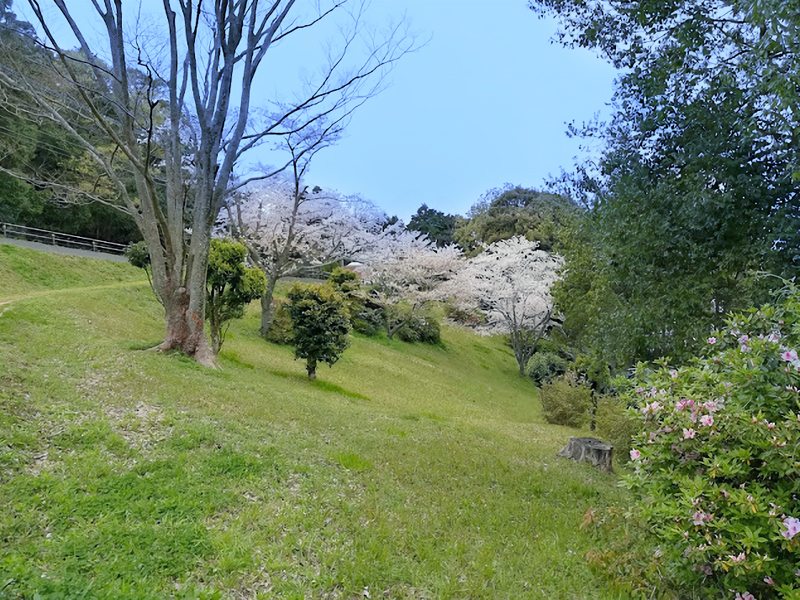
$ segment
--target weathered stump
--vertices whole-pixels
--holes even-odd
[[[570,438],[566,446],[557,453],[558,456],[569,458],[578,461],[584,461],[589,462],[596,467],[612,472],[613,446],[598,439],[589,437],[578,437],[576,438]]]

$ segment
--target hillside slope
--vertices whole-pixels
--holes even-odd
[[[257,336],[258,316],[255,307],[232,327],[217,370],[204,369],[186,358],[144,351],[158,342],[163,329],[161,309],[140,273],[125,265],[98,265],[96,260],[47,256],[48,269],[60,273],[48,281],[36,266],[46,260],[8,246],[0,256],[0,299],[18,298],[0,309],[0,427],[0,598],[11,598],[207,598],[613,598],[587,567],[584,556],[591,543],[577,529],[587,508],[620,500],[616,478],[553,456],[574,431],[542,424],[535,387],[517,375],[513,357],[500,341],[445,327],[441,348],[355,336],[352,346],[332,369],[321,368],[318,382],[310,383],[291,349],[268,344]],[[46,293],[48,284],[74,289]]]

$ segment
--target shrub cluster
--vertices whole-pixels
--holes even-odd
[[[437,344],[441,342],[441,331],[439,322],[436,316],[427,310],[425,313],[414,313],[408,316],[404,325],[398,330],[396,334],[399,339],[406,342],[418,342],[432,344]]]
[[[591,392],[588,386],[580,382],[574,371],[569,373],[541,386],[540,395],[544,418],[548,423],[578,428],[582,426],[587,422],[591,405]]]
[[[675,584],[701,598],[800,598],[800,381],[800,294],[793,288],[779,306],[768,306],[732,317],[725,328],[709,337],[707,356],[681,368],[671,368],[665,360],[655,370],[640,365],[622,398],[637,407],[636,413],[641,431],[635,438],[630,454],[636,470],[626,481],[638,498],[637,511],[661,543],[659,550],[665,569],[675,576]]]
[[[565,374],[569,369],[569,362],[557,354],[550,352],[537,352],[530,359],[526,367],[527,374],[537,386],[552,382],[555,378]]]

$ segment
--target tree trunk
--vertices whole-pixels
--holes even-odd
[[[265,273],[267,276],[267,284],[265,293],[261,298],[261,319],[260,336],[266,338],[274,319],[274,308],[273,301],[277,278]]]
[[[587,437],[578,437],[576,438],[570,438],[566,446],[557,453],[558,456],[572,459],[578,461],[586,461],[597,467],[612,473],[613,446],[595,438]]]
[[[317,363],[316,358],[312,357],[307,358],[306,368],[309,379],[313,381],[316,380],[316,369]]]
[[[164,302],[165,314],[165,327],[166,331],[164,341],[156,348],[160,351],[178,350],[192,357],[201,364],[211,367],[215,366],[215,356],[210,346],[205,332],[203,315],[194,310],[190,310],[190,297],[185,287],[179,287],[174,293],[167,295]]]

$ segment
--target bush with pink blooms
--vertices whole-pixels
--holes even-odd
[[[800,290],[788,289],[779,304],[732,317],[725,328],[709,337],[707,355],[677,369],[663,360],[656,368],[639,365],[635,377],[626,382],[623,397],[636,410],[641,426],[630,451],[634,472],[625,480],[638,499],[637,512],[657,538],[662,572],[675,584],[698,598],[800,598],[800,363]]]

